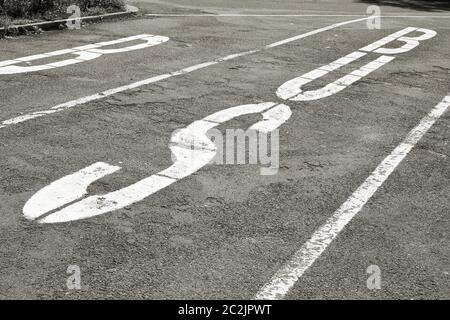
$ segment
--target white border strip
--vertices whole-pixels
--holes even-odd
[[[312,236],[272,278],[256,295],[256,299],[263,300],[272,300],[283,299],[298,280],[321,255],[331,243],[351,220],[358,213],[395,169],[402,161],[417,143],[427,132],[442,115],[446,112],[450,105],[450,95],[448,95],[436,106],[431,111],[428,115],[424,117],[416,127],[412,129],[400,145],[395,148],[389,156],[384,159],[381,163],[356,191],[341,206],[320,228],[316,230]]]
[[[259,49],[234,54],[211,61],[203,63],[179,70],[174,72],[156,76],[126,85],[74,100],[58,105],[46,110],[38,111],[12,118],[1,122],[0,125],[0,129],[40,117],[59,112],[93,101],[102,99],[108,96],[154,83],[173,77],[186,74],[198,70],[229,60],[263,51],[264,50],[282,45],[336,28],[346,25],[370,19],[373,17],[366,17],[358,19],[351,20],[335,24],[315,30],[265,46]]]
[[[162,13],[160,14],[157,13],[153,14],[146,14],[146,16],[157,17],[358,17],[365,16],[362,14],[166,14]],[[372,15],[368,18],[406,18],[450,18],[450,15],[380,15]]]

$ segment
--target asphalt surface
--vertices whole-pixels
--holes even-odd
[[[450,93],[450,21],[448,7],[427,8],[381,6],[382,15],[404,16],[382,18],[381,29],[369,30],[365,21],[353,23],[279,46],[93,101],[56,113],[0,129],[0,299],[50,298],[55,299],[133,298],[142,299],[250,299],[358,187],[434,106]],[[268,44],[340,22],[364,17],[368,4],[355,1],[259,1],[153,0],[130,2],[142,9],[136,18],[89,25],[80,30],[52,31],[37,35],[0,40],[1,61],[142,34],[168,36],[170,41],[145,49],[102,56],[93,60],[50,70],[0,76],[0,121],[50,108],[58,104],[240,52],[258,49]],[[363,208],[289,291],[286,299],[450,299],[450,170],[450,115],[446,112],[422,139]],[[259,165],[211,165],[127,208],[84,220],[55,224],[41,224],[23,218],[22,209],[29,198],[46,185],[99,161],[124,168],[90,185],[89,194],[101,194],[115,191],[172,165],[169,147],[171,132],[218,111],[235,106],[263,102],[285,103],[292,108],[292,117],[280,127],[280,169],[275,176],[261,176]],[[435,30],[438,34],[339,93],[316,101],[284,102],[274,94],[280,85],[408,26]],[[320,87],[376,58],[371,54],[352,64],[329,74],[309,87]],[[155,17],[144,13],[185,14],[302,14],[314,16]],[[80,266],[82,290],[69,290],[66,285],[68,265]],[[371,291],[366,285],[368,266],[379,265],[382,277],[381,289]],[[220,128],[246,128],[260,119],[256,115],[234,119]]]

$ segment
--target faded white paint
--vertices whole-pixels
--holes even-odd
[[[216,154],[216,146],[207,136],[207,131],[239,116],[258,113],[262,113],[263,119],[250,128],[266,132],[274,130],[290,118],[291,112],[288,106],[274,103],[259,103],[239,106],[220,111],[193,123],[185,128],[176,132],[172,137],[170,147],[174,161],[172,166],[134,184],[116,191],[103,195],[95,195],[81,200],[72,204],[68,204],[84,196],[89,185],[101,178],[120,169],[119,167],[113,166],[100,162],[58,180],[37,192],[26,204],[24,208],[25,217],[32,220],[41,218],[39,223],[54,223],[78,220],[103,214],[129,206],[186,177],[199,170],[213,160]],[[65,205],[69,206],[52,213],[50,212],[54,210]]]
[[[75,64],[95,59],[105,54],[122,53],[142,49],[160,44],[169,40],[168,37],[148,35],[149,34],[144,34],[115,40],[77,47],[70,49],[61,50],[35,55],[4,61],[0,61],[0,75],[25,73],[30,72],[41,71]],[[24,62],[28,62],[65,55],[68,54],[72,54],[78,56],[74,58],[46,64],[30,66],[24,66],[16,65]],[[115,45],[137,40],[146,41],[143,43],[122,48],[112,49],[100,49],[98,48]]]
[[[302,87],[309,83],[326,75],[330,72],[338,69],[366,55],[367,53],[356,51],[325,66],[316,69],[301,76],[288,81],[279,87],[276,93],[279,98],[286,100],[300,101],[305,100],[313,100],[322,98],[316,94],[312,93],[302,93]]]
[[[278,88],[277,95],[284,100],[299,101],[310,101],[328,97],[341,91],[357,81],[363,78],[384,65],[395,59],[394,57],[384,55],[343,77],[319,89],[303,92],[302,88],[307,84],[324,76],[331,72],[351,63],[357,60],[371,52],[383,54],[397,54],[406,52],[413,49],[422,41],[427,40],[435,36],[436,32],[432,30],[408,27],[360,49],[327,65],[318,68],[301,76],[288,81]],[[401,48],[385,48],[384,46],[396,40],[406,43]],[[404,37],[411,32],[421,32],[422,35],[415,37]]]
[[[166,14],[162,13],[146,14],[147,16],[160,17],[228,17],[232,18],[251,17],[361,17],[361,14],[355,14],[351,12],[340,14],[279,14],[226,14]],[[450,15],[384,15],[379,15],[372,13],[368,10],[367,14],[372,14],[368,19],[373,19],[378,17],[383,18],[410,18],[414,19],[419,18],[442,19],[446,19],[450,18]],[[319,9],[314,11],[320,11]]]
[[[280,104],[262,113],[264,120],[252,125],[249,129],[264,133],[268,133],[273,131],[279,127],[291,117],[292,113],[291,109],[286,105]]]
[[[311,31],[303,34],[270,44],[259,49],[232,54],[215,60],[188,67],[177,71],[156,76],[139,81],[123,86],[111,89],[88,96],[77,99],[51,107],[50,109],[25,114],[5,120],[0,123],[0,129],[3,128],[21,123],[44,116],[60,112],[72,108],[83,105],[89,102],[99,100],[112,95],[129,90],[137,88],[173,77],[182,75],[202,69],[222,62],[249,55],[292,42],[320,33],[353,23],[364,21],[371,18],[367,17],[342,22]]]
[[[92,196],[70,205],[54,213],[49,212],[85,195],[87,186],[102,177],[102,172],[98,176],[90,175],[91,167],[61,179],[35,194],[24,207],[24,215],[30,219],[35,219],[49,213],[49,215],[41,219],[41,223],[50,223],[77,220],[102,214],[120,209],[139,201],[177,181],[199,170],[211,161],[216,154],[216,148],[214,144],[206,135],[207,131],[234,118],[247,114],[262,113],[263,119],[250,128],[267,134],[277,128],[292,115],[289,106],[272,103],[262,103],[238,106],[217,112],[200,120],[177,132],[172,136],[170,148],[174,162],[172,166],[130,186],[108,194]],[[335,94],[375,70],[394,59],[394,57],[382,56],[321,89],[302,94],[300,87],[360,58],[368,53],[356,51],[326,66],[313,71],[286,83],[278,89],[277,93],[281,98],[295,100],[312,100]],[[434,34],[424,29],[407,28],[379,41],[372,47],[364,47],[366,51],[375,50],[400,37],[405,41],[405,34],[420,29],[425,35],[407,40],[429,39]],[[256,51],[249,51],[244,53],[237,54],[177,71],[175,74],[182,74],[203,68],[225,60],[251,53]],[[290,39],[267,46],[266,48],[280,45],[305,35],[301,35]],[[96,50],[95,46],[91,45],[77,48],[84,50]],[[100,163],[106,169],[117,170],[119,168]],[[120,92],[122,88],[109,90],[108,94]],[[161,75],[156,79],[165,79],[172,75]],[[142,83],[137,83],[127,86],[130,88],[142,85]],[[97,46],[109,45],[111,42],[97,44]],[[90,96],[87,100],[99,98]],[[69,186],[74,183],[74,190]],[[69,103],[65,108],[72,107]],[[36,116],[40,116],[39,112],[34,114]]]
[[[360,49],[361,51],[365,51],[377,53],[382,54],[399,54],[407,52],[413,49],[419,45],[421,41],[424,41],[433,38],[437,33],[433,30],[418,28],[409,27],[400,31],[378,41],[373,43],[370,45]],[[396,41],[406,42],[402,47],[396,48],[381,48],[391,42]],[[419,32],[423,34],[416,37],[405,37],[404,35],[413,32]]]
[[[101,178],[120,170],[120,167],[110,165],[101,161],[90,166],[71,175],[65,177],[54,182],[42,189],[31,197],[24,207],[23,211],[25,218],[33,220],[66,204],[76,200],[87,194],[87,189],[91,183],[95,182]]]

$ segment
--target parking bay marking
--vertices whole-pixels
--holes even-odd
[[[358,19],[350,20],[334,24],[321,28],[277,42],[265,46],[259,49],[232,54],[215,60],[203,63],[186,68],[177,71],[156,76],[127,85],[108,90],[88,96],[57,105],[49,109],[30,113],[22,115],[2,121],[0,124],[0,129],[4,128],[24,122],[37,118],[56,113],[85,104],[92,101],[99,100],[112,95],[161,81],[173,77],[182,75],[211,66],[216,64],[263,51],[272,48],[292,42],[346,25],[371,19],[373,17],[366,17]]]
[[[384,159],[372,173],[359,187],[333,214],[322,226],[317,229],[309,240],[304,244],[301,247],[284,266],[275,273],[271,280],[260,289],[255,298],[259,300],[274,300],[284,298],[289,291],[303,274],[307,271],[345,227],[358,213],[388,178],[395,169],[435,123],[448,109],[450,105],[450,93],[423,118],[417,126],[411,130],[404,140],[393,150],[391,154]]]

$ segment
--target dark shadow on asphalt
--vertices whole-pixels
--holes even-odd
[[[374,5],[385,6],[391,6],[416,10],[427,11],[450,11],[450,0],[357,0],[360,2]]]

